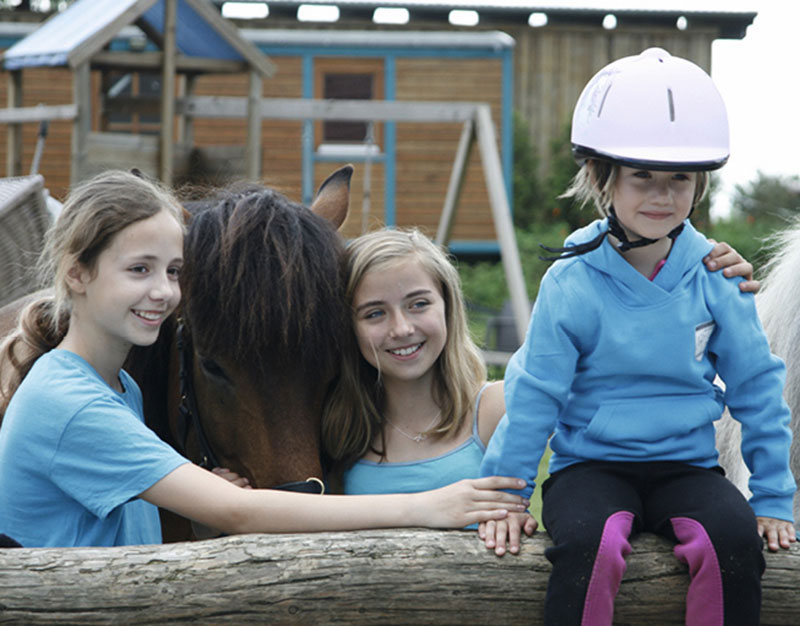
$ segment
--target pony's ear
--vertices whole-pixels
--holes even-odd
[[[327,219],[338,229],[344,222],[347,216],[349,207],[350,181],[354,170],[353,166],[348,164],[330,175],[320,186],[310,208],[316,214]]]

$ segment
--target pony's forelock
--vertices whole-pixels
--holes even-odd
[[[222,196],[213,206],[199,209],[192,221],[186,241],[186,266],[183,272],[184,314],[203,349],[235,359],[241,364],[255,368],[268,367],[287,358],[313,372],[324,375],[332,371],[340,354],[339,340],[348,320],[343,296],[342,243],[333,225],[273,190],[251,187],[243,191]]]

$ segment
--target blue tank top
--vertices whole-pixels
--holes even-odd
[[[352,495],[363,494],[408,493],[424,491],[439,488],[466,478],[480,478],[479,469],[486,449],[478,434],[478,409],[481,397],[486,385],[483,386],[475,402],[472,433],[469,439],[457,447],[441,455],[431,458],[407,462],[376,462],[362,459],[358,461],[343,474],[343,493]]]

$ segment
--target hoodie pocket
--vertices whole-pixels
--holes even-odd
[[[617,401],[604,404],[599,408],[584,432],[587,438],[610,443],[637,442],[653,442],[675,437],[681,437],[718,419],[722,414],[723,406],[716,398],[705,395],[699,396],[667,396]]]

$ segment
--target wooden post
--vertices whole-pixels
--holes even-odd
[[[194,138],[194,117],[182,109],[177,120],[177,135],[181,143],[188,147],[192,145]],[[196,75],[192,74],[181,74],[178,83],[179,94],[182,99],[190,97],[194,94],[196,79]]]
[[[503,174],[497,147],[496,138],[489,105],[481,104],[476,107],[476,120],[478,141],[488,193],[498,239],[518,335],[520,344],[526,333],[531,310],[512,222],[510,208],[504,184]]]
[[[73,78],[73,99],[77,109],[73,122],[71,144],[71,185],[79,182],[85,175],[86,165],[88,136],[91,130],[91,79],[89,62],[85,61],[74,69]]]
[[[363,171],[362,217],[361,226],[361,234],[367,233],[369,229],[369,221],[371,210],[372,180],[371,176],[372,162],[372,150],[375,145],[374,138],[374,122],[370,120],[367,124],[367,130],[364,142],[366,150]]]
[[[20,123],[10,123],[7,128],[6,177],[18,176],[22,174],[22,127]],[[23,101],[22,70],[14,70],[8,73],[7,86],[7,106],[9,109],[22,107]]]
[[[474,531],[441,531],[417,529],[392,529],[368,531],[279,535],[245,535],[192,543],[110,548],[34,549],[0,549],[0,621],[6,623],[117,623],[158,624],[166,622],[292,624],[428,624],[438,626],[472,624],[541,625],[543,601],[551,567],[543,553],[552,543],[542,532],[524,540],[520,554],[497,557],[480,543]],[[683,625],[689,576],[687,567],[676,560],[669,541],[647,534],[635,537],[615,605],[615,625]],[[800,543],[789,550],[764,554],[767,566],[763,579],[762,626],[796,626],[800,621]]]
[[[247,105],[247,136],[245,154],[245,173],[248,180],[256,182],[261,179],[261,126],[262,118],[261,114],[262,84],[262,76],[255,71],[251,71],[249,75],[249,87]]]
[[[464,122],[455,158],[435,239],[436,243],[443,246],[447,244],[450,239],[455,211],[459,201],[469,159],[475,139],[474,121],[470,119]]]
[[[175,79],[176,57],[176,34],[177,0],[164,0],[164,37],[162,75],[161,104],[160,164],[160,178],[164,184],[168,186],[172,184],[172,177],[174,150]]]

